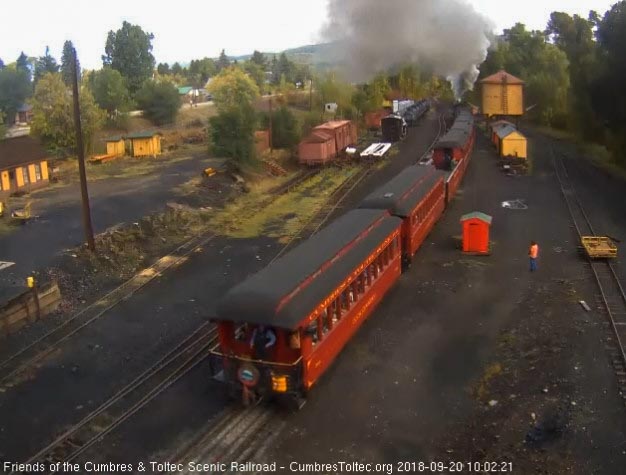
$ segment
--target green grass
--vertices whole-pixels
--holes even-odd
[[[567,141],[573,143],[577,146],[578,150],[584,157],[588,159],[596,166],[606,171],[612,175],[620,178],[626,181],[626,169],[614,161],[608,149],[604,146],[599,144],[586,142],[580,140],[572,133],[568,131],[553,128],[545,126],[533,126],[532,129],[539,133],[556,140]]]
[[[222,210],[218,211],[211,219],[211,227],[221,234],[238,238],[248,238],[264,235],[286,241],[291,237],[297,234],[302,228],[321,208],[326,202],[331,194],[348,178],[357,171],[357,167],[352,167],[340,170],[332,168],[324,170],[307,181],[291,192],[274,199],[267,191],[277,185],[276,180],[272,180],[271,184],[264,182],[252,185],[251,191],[229,204]]]

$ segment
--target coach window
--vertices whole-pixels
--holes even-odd
[[[332,330],[334,321],[332,314],[329,313],[329,314],[325,316],[325,325],[328,330],[328,331]]]
[[[316,321],[317,321],[317,337],[319,341],[321,341],[325,332],[324,331],[324,323],[322,317],[318,317]]]

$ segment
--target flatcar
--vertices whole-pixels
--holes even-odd
[[[402,231],[402,248],[403,268],[409,268],[412,258],[443,213],[445,208],[445,185],[446,173],[433,167],[411,166],[405,169],[390,181],[369,195],[360,205],[360,209],[382,209],[403,220]]]
[[[291,402],[297,401],[306,394],[330,365],[353,334],[374,309],[401,274],[402,245],[401,241],[402,221],[383,210],[358,209],[347,213],[286,255],[232,289],[218,305],[216,320],[220,342],[210,351],[212,373],[229,386],[231,394],[241,394],[244,402],[272,396]]]

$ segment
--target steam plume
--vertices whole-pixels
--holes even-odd
[[[450,80],[456,95],[460,97],[466,90],[471,90],[478,76],[478,66],[485,60],[490,43],[489,37],[492,26],[490,20],[476,12],[472,6],[464,0],[329,0],[329,21],[324,30],[324,37],[337,43],[342,63],[346,65],[349,78],[353,80],[367,80],[375,74],[404,63],[416,63],[423,69],[427,69]]]

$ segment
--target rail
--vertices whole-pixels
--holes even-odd
[[[614,367],[622,376],[626,376],[626,349],[624,345],[626,341],[626,294],[613,265],[607,260],[593,260],[587,256],[588,261],[600,292],[602,302],[609,318],[609,323],[617,344],[618,359],[613,360]],[[575,228],[580,240],[585,235],[596,236],[594,228],[570,180],[562,154],[556,155],[551,145],[550,147],[553,164],[559,184]],[[626,379],[621,378],[621,391],[626,400]]]
[[[0,385],[6,385],[10,379],[17,376],[27,369],[35,365],[56,350],[59,345],[98,319],[121,302],[127,299],[165,271],[182,263],[197,249],[215,238],[214,233],[207,233],[186,241],[172,252],[119,286],[95,302],[86,307],[36,340],[21,349],[0,363]]]
[[[175,382],[204,360],[209,349],[216,341],[217,330],[213,324],[206,322],[177,345],[151,367],[143,372],[131,382],[37,453],[29,458],[26,463],[45,462],[68,462],[75,459],[146,405]]]

